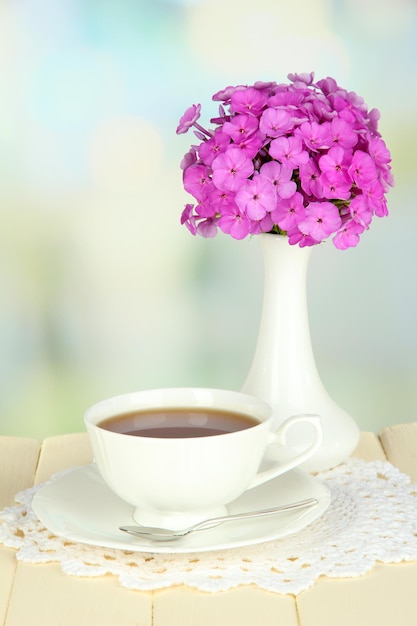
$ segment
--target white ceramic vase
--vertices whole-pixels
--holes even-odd
[[[307,304],[307,292],[306,285],[308,265],[312,247],[290,246],[286,237],[272,234],[261,234],[256,237],[261,247],[264,263],[264,292],[261,319],[256,348],[251,367],[242,391],[256,396],[271,404],[275,415],[273,428],[277,427],[291,415],[302,413],[318,414],[322,419],[323,439],[321,447],[302,468],[312,472],[328,469],[345,461],[357,446],[359,435],[359,430],[354,420],[330,398],[318,374],[311,343]],[[308,445],[312,435],[307,426],[301,424],[288,443],[291,448],[299,450]]]

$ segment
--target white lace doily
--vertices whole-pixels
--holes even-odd
[[[297,594],[311,586],[318,577],[352,577],[365,574],[378,562],[390,563],[417,560],[417,485],[412,485],[409,478],[387,462],[365,462],[351,458],[346,464],[318,475],[316,479],[324,481],[331,491],[332,502],[324,515],[296,534],[255,546],[195,554],[149,554],[97,547],[73,542],[53,535],[45,529],[32,510],[31,503],[34,493],[42,486],[37,486],[19,493],[15,498],[19,505],[6,508],[0,514],[0,543],[17,550],[16,556],[19,561],[35,563],[59,562],[64,573],[79,576],[100,576],[111,574],[117,576],[122,586],[137,590],[151,590],[182,584],[208,592],[224,591],[239,585],[255,584],[262,589],[283,594]]]

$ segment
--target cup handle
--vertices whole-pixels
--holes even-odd
[[[296,415],[289,418],[282,424],[276,432],[269,433],[269,445],[280,444],[285,446],[287,431],[296,424],[302,422],[310,423],[313,427],[315,432],[313,442],[303,451],[287,461],[275,465],[269,469],[259,473],[254,477],[247,488],[248,489],[259,486],[265,482],[281,475],[298,466],[310,458],[317,450],[320,446],[323,438],[323,434],[320,417],[317,415]]]

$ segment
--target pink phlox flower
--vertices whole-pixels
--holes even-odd
[[[230,102],[231,97],[234,92],[238,90],[242,90],[246,89],[246,85],[239,85],[235,86],[228,86],[221,90],[220,90],[213,95],[212,98],[213,101]]]
[[[351,104],[349,100],[342,100],[344,106],[338,110],[338,117],[347,123],[351,127],[352,131],[362,134],[371,132],[369,128],[369,120],[367,116],[366,105],[364,105],[364,110]],[[354,146],[358,150],[359,143]],[[336,100],[336,104],[340,102],[340,100]]]
[[[309,157],[308,152],[303,149],[303,143],[299,137],[289,136],[291,137],[279,137],[271,141],[269,152],[272,157],[276,159],[282,164],[290,168],[294,169],[303,164],[307,163]]]
[[[385,196],[380,200],[380,202],[378,205],[375,209],[375,215],[378,217],[384,217],[388,215],[388,211],[387,202]]]
[[[183,182],[185,190],[194,196],[198,200],[202,200],[206,197],[208,192],[207,187],[211,181],[210,180],[209,171],[206,166],[197,163],[187,168],[183,173]]]
[[[315,152],[319,150],[328,148],[330,146],[331,142],[328,123],[319,124],[314,121],[312,122],[304,122],[295,130],[294,134],[299,137],[309,149]]]
[[[211,166],[214,158],[224,151],[230,143],[230,138],[227,134],[223,133],[221,129],[216,129],[213,137],[201,143],[198,148],[199,156],[205,165]]]
[[[324,155],[319,158],[319,166],[322,172],[326,177],[328,181],[339,183],[347,183],[350,189],[351,181],[348,172],[348,168],[352,160],[352,156],[351,153],[341,147],[333,147]]]
[[[388,170],[380,170],[380,181],[383,186],[385,194],[389,191],[389,187],[393,187],[395,183],[394,182],[394,178],[392,172],[390,168],[386,169]]]
[[[220,189],[235,191],[240,187],[243,181],[253,174],[254,168],[252,160],[238,147],[232,147],[223,152],[213,160],[212,165],[213,172],[212,176],[214,184]]]
[[[239,113],[246,113],[254,115],[258,115],[266,102],[267,96],[258,90],[251,87],[244,89],[235,91],[231,96],[231,102],[230,107],[232,112]]]
[[[197,157],[196,150],[194,146],[192,146],[189,151],[185,154],[180,164],[180,169],[185,170],[192,165],[197,162]]]
[[[301,248],[309,246],[315,246],[318,242],[314,238],[309,235],[304,233],[299,230],[298,226],[296,226],[287,232],[289,244],[292,245],[297,245]]]
[[[273,108],[267,108],[262,114],[260,118],[259,127],[261,131],[265,136],[272,137],[278,137],[291,131],[295,125],[290,114],[285,110]]]
[[[207,201],[212,204],[217,214],[221,215],[225,209],[235,204],[235,193],[229,190],[222,190],[218,189],[214,184],[210,189]]]
[[[318,242],[320,242],[336,231],[341,227],[342,223],[337,207],[332,202],[312,202],[305,208],[306,218],[299,223],[298,227],[304,234],[309,235]]]
[[[310,120],[320,123],[330,122],[334,117],[334,112],[326,97],[317,94],[317,97],[309,99],[305,104],[305,109],[308,110]]]
[[[358,245],[360,238],[360,234],[363,234],[364,228],[361,224],[356,221],[352,219],[345,222],[333,238],[333,242],[336,248],[341,250],[345,250],[351,247],[354,247]]]
[[[304,220],[306,216],[304,207],[302,193],[296,192],[293,196],[287,199],[279,199],[275,208],[270,215],[273,220],[282,230],[287,231],[293,229],[299,222]]]
[[[259,220],[265,217],[266,213],[270,212],[275,208],[277,199],[275,187],[269,179],[259,174],[252,179],[246,180],[240,189],[236,193],[235,201],[239,208],[252,220]]]
[[[378,109],[374,108],[368,113],[368,127],[370,131],[373,135],[379,135],[378,131],[377,130],[378,122],[380,118],[380,113]]]
[[[365,102],[363,97],[358,95],[355,91],[351,91],[349,92],[345,92],[347,101],[350,107],[357,112],[359,117],[363,118],[363,116],[367,114],[367,106]]]
[[[181,214],[181,218],[180,221],[181,225],[186,225],[191,234],[195,235],[197,234],[196,223],[196,219],[193,213],[194,205],[187,203],[185,207]]]
[[[259,126],[257,118],[253,116],[245,114],[239,114],[231,118],[231,122],[225,122],[222,128],[223,132],[231,138],[236,144],[246,139],[258,130]]]
[[[203,220],[202,220],[197,224],[196,229],[197,234],[205,238],[214,238],[217,234],[217,228],[218,218],[208,218]]]
[[[181,224],[186,226],[193,236],[198,234],[204,237],[214,237],[217,232],[217,228],[216,224],[218,219],[216,216],[210,217],[205,217],[198,211],[201,211],[201,205],[197,205],[194,210],[194,205],[190,204],[187,204],[181,215]]]
[[[255,132],[247,137],[235,145],[246,154],[246,156],[252,160],[256,157],[263,144],[262,135],[260,132]]]
[[[261,225],[261,221],[251,220],[250,221],[250,229],[248,234],[251,235],[257,235],[262,233],[263,232],[269,232],[267,231],[263,231]],[[270,216],[267,213],[265,217]],[[272,224],[271,229],[273,225],[274,224]]]
[[[350,218],[359,223],[364,229],[368,228],[372,220],[373,214],[364,195],[360,194],[353,199],[350,203],[348,209]]]
[[[388,215],[388,211],[383,185],[377,179],[376,181],[371,182],[358,198],[362,198],[363,205],[367,207],[370,214],[380,217],[384,217]]]
[[[176,132],[178,134],[183,134],[187,132],[195,123],[199,119],[200,115],[201,108],[201,104],[196,104],[198,105],[193,104],[188,108],[180,119]]]
[[[386,146],[385,142],[379,137],[372,137],[369,142],[369,154],[374,160],[377,166],[382,169],[387,169],[387,165],[391,162],[391,156],[389,151]]]
[[[194,210],[197,217],[206,218],[211,218],[216,217],[217,213],[217,208],[215,204],[211,202],[208,197],[203,201],[199,201]]]
[[[274,225],[272,218],[270,213],[266,213],[266,214],[262,219],[258,220],[250,220],[250,230],[249,234],[254,235],[262,233],[267,233],[271,231]]]
[[[351,181],[342,179],[336,180],[329,180],[325,174],[321,174],[320,178],[320,182],[322,186],[322,192],[323,198],[330,199],[336,199],[346,200],[350,199],[352,186]]]
[[[268,94],[274,91],[277,87],[277,85],[275,81],[267,81],[269,82],[261,81],[256,81],[253,86],[256,89],[262,92],[267,92]]]
[[[333,106],[336,111],[340,112],[348,110],[352,112],[356,119],[363,119],[364,115],[367,111],[367,108],[363,98],[359,96],[354,92],[348,92],[345,90],[340,88],[331,96],[333,96],[331,100]]]
[[[382,209],[382,215],[386,215],[385,210],[386,206],[384,204],[384,190],[382,184],[377,180],[373,180],[367,187],[363,192],[363,195],[366,200],[367,204],[370,209],[374,214],[379,215],[379,213]]]
[[[270,213],[267,213],[262,220],[259,221],[259,225],[261,233],[262,232],[267,232],[271,231],[274,225],[274,222],[272,218]]]
[[[218,225],[223,232],[232,236],[232,238],[240,240],[246,237],[250,233],[251,225],[249,218],[235,205],[227,207],[218,221]]]
[[[298,108],[302,103],[304,99],[304,95],[302,93],[286,88],[285,90],[276,92],[268,98],[266,106],[270,108],[278,108],[283,107],[284,109],[293,113],[297,111]]]
[[[351,125],[347,123],[344,119],[338,117],[333,119],[330,123],[330,129],[331,144],[341,147],[345,149],[350,150],[356,145],[358,141],[358,137],[357,133],[353,131]]]
[[[315,159],[310,158],[307,163],[299,167],[299,173],[302,191],[308,196],[313,196],[316,198],[323,198],[323,186],[321,180],[321,172]]]
[[[283,165],[276,161],[270,161],[261,166],[260,171],[261,175],[268,178],[274,185],[277,193],[280,198],[290,198],[296,191],[297,187],[296,183],[292,180],[293,170]]]
[[[360,189],[366,189],[370,184],[378,178],[378,172],[374,161],[370,155],[360,150],[356,150],[353,155],[352,161],[348,169],[349,174],[352,179]]]
[[[312,85],[312,84],[314,80],[314,72],[309,72],[311,73],[290,73],[286,76],[291,82],[296,83],[300,83],[303,85],[308,85],[308,86]]]
[[[339,87],[337,83],[334,78],[328,77],[327,78],[317,81],[317,85],[325,96],[326,95],[332,94],[338,91]]]
[[[346,107],[346,108],[340,111],[338,111],[338,118],[344,121],[349,124],[352,128],[356,128],[357,126],[357,119],[355,114],[350,109]]]

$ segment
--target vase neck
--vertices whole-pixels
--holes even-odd
[[[264,262],[264,287],[262,311],[255,353],[251,368],[243,390],[249,392],[255,392],[268,401],[275,400],[275,381],[292,381],[292,385],[301,389],[312,384],[316,386],[321,385],[315,362],[311,343],[307,303],[307,288],[306,281],[311,249],[289,245],[287,238],[279,235],[266,234],[258,236]],[[285,387],[285,383],[280,388],[280,395]]]
[[[311,247],[300,248],[296,246],[289,245],[287,237],[280,235],[264,234],[259,236],[259,243],[263,257],[264,269],[264,293],[270,286],[274,291],[279,292],[281,298],[291,300],[295,297],[302,298],[306,307],[306,284],[308,267],[311,254]]]

